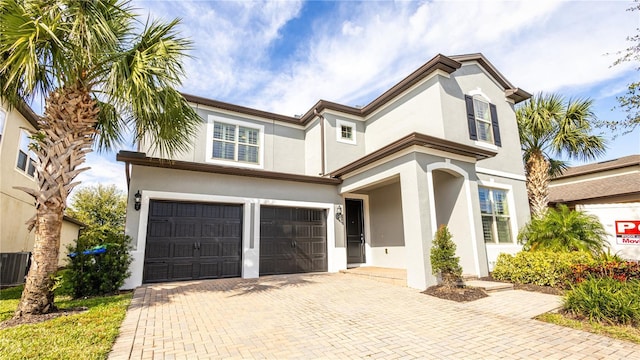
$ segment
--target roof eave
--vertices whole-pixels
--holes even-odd
[[[302,175],[268,171],[209,164],[147,157],[145,153],[141,153],[126,151],[121,151],[116,155],[116,160],[135,165],[160,168],[191,171],[230,175],[289,181],[311,183],[325,185],[337,185],[343,182],[339,179]]]
[[[409,147],[416,145],[443,151],[458,155],[472,157],[478,160],[493,157],[498,153],[492,150],[483,149],[427,135],[414,132],[369,154],[330,173],[331,177],[340,177],[344,175],[380,160]]]

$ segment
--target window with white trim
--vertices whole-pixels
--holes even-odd
[[[35,154],[28,148],[31,142],[30,135],[26,130],[20,130],[20,136],[19,147],[16,166],[18,170],[22,172],[31,177],[34,177],[35,174],[36,158]]]
[[[482,187],[478,187],[483,231],[483,235],[485,243],[513,243],[513,238],[511,229],[510,220],[506,190]]]
[[[6,118],[6,112],[2,109],[0,107],[0,143],[1,145],[3,134],[4,134],[4,130]]]
[[[483,141],[490,143],[493,143],[493,135],[491,118],[489,106],[489,103],[481,99],[477,95],[473,99],[474,107],[474,111],[476,123],[478,140]]]
[[[465,95],[465,99],[469,134],[470,139],[477,141],[481,144],[491,144],[497,146],[501,146],[501,139],[497,114],[497,108],[495,104],[492,104],[488,98],[480,92],[476,91],[472,91],[470,95]]]
[[[244,167],[259,168],[263,168],[263,156],[264,126],[247,122],[210,115],[207,129],[207,151],[206,162]]]
[[[350,144],[356,144],[356,126],[354,122],[350,122],[342,120],[336,120],[336,137],[337,141]]]

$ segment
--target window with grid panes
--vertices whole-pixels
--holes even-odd
[[[483,232],[485,243],[513,243],[512,232],[511,234],[509,211],[507,203],[507,191],[498,189],[479,187],[479,193]]]
[[[214,123],[213,145],[212,158],[215,159],[229,160],[248,163],[259,164],[259,130],[243,126],[218,122]]]
[[[491,118],[489,103],[482,100],[480,100],[477,96],[473,98],[474,109],[476,122],[477,132],[477,136],[479,140],[491,143],[493,143],[492,123]]]
[[[34,177],[35,172],[36,158],[35,154],[29,149],[30,141],[30,134],[24,130],[20,130],[20,138],[19,145],[17,162],[16,166],[18,170],[28,175],[29,176]]]

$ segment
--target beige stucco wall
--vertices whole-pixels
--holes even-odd
[[[68,245],[74,244],[78,237],[81,226],[79,225],[65,220],[62,225],[61,234],[61,241],[60,248],[58,266],[66,266],[67,264],[66,260],[68,252],[67,249]]]
[[[0,146],[0,252],[9,252],[32,251],[34,239],[33,232],[29,233],[25,224],[34,214],[35,208],[33,204],[33,198],[22,191],[15,189],[16,186],[25,187],[35,187],[35,181],[30,177],[19,171],[16,167],[20,134],[20,129],[35,131],[31,125],[15,108],[8,112],[6,107],[2,106],[7,113],[4,130]]]
[[[360,119],[355,119],[352,117],[340,114],[325,113],[325,130],[326,148],[325,153],[328,173],[359,159],[365,155],[365,143],[366,139],[364,134],[365,128],[365,123]],[[355,124],[355,135],[356,143],[354,144],[338,141],[338,137],[336,127],[339,120]]]
[[[476,166],[524,176],[524,169],[522,161],[518,131],[515,115],[514,105],[505,98],[504,89],[499,85],[475,63],[466,63],[447,78],[441,77],[441,102],[444,125],[445,123],[444,134],[446,139],[472,146],[487,147],[499,153],[494,157],[479,161]],[[496,106],[502,145],[498,147],[479,141],[470,140],[466,112],[464,95],[478,90],[487,97]]]
[[[263,161],[258,168],[265,170],[279,172],[301,174],[305,174],[305,129],[301,126],[293,125],[251,117],[233,113],[220,111],[200,105],[196,110],[197,114],[203,119],[199,129],[190,143],[190,149],[182,153],[177,154],[171,158],[175,160],[203,163],[209,162],[210,156],[207,146],[210,133],[208,125],[213,119],[223,122],[227,120],[245,123],[249,126],[254,125],[258,127],[264,127],[264,133],[263,142],[260,146],[263,153]],[[149,141],[141,145],[141,151],[152,157],[163,157],[160,153],[153,151]],[[215,164],[236,167],[243,167],[242,163],[231,161]]]
[[[445,137],[441,100],[440,82],[442,75],[434,75],[423,81],[371,115],[366,120],[366,130],[365,139],[366,153],[370,153],[411,133],[417,132],[441,138]],[[467,121],[465,116],[459,121]]]

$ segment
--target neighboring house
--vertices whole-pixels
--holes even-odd
[[[134,242],[132,274],[124,286],[128,288],[151,282],[231,277],[253,278],[264,275],[306,272],[334,272],[353,266],[374,266],[407,269],[407,286],[421,289],[435,283],[429,259],[433,236],[439,224],[448,224],[466,275],[485,276],[499,252],[518,252],[516,231],[530,219],[514,105],[531,96],[508,82],[482,54],[451,56],[438,55],[367,105],[354,107],[321,100],[300,117],[290,117],[189,95],[184,95],[202,118],[202,129],[192,142],[192,151],[167,160],[141,146],[142,152],[120,152],[116,159],[125,162],[130,191],[126,230]]]
[[[640,155],[631,155],[616,159],[568,168],[559,176],[552,179],[549,188],[550,207],[562,202],[572,208],[597,216],[609,234],[609,242],[613,251],[628,259],[640,260],[640,204]]]
[[[34,245],[34,232],[29,232],[25,223],[35,214],[34,200],[31,196],[13,187],[36,187],[35,171],[36,157],[29,149],[30,136],[37,127],[37,115],[26,105],[10,110],[7,104],[0,102],[0,270],[1,276],[0,285],[11,285],[23,282],[29,255]],[[66,255],[66,245],[72,243],[77,237],[82,224],[74,219],[65,216],[62,229],[59,265],[64,265],[64,259]]]

